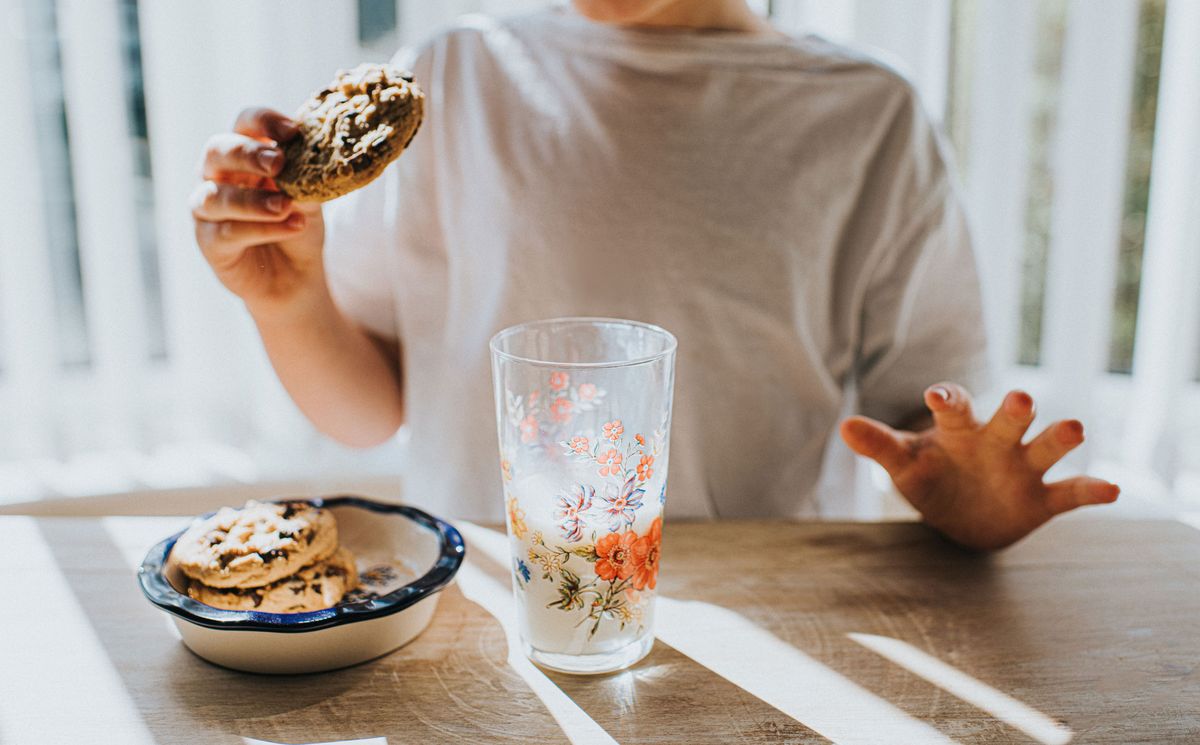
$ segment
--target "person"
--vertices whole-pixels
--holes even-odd
[[[1080,421],[1058,421],[1023,443],[1035,413],[1029,394],[1011,391],[986,423],[975,417],[968,389],[984,386],[985,344],[977,273],[962,210],[938,137],[905,79],[869,57],[811,35],[794,38],[777,32],[740,0],[575,0],[573,5],[505,19],[469,18],[396,61],[413,72],[427,95],[425,122],[410,147],[376,182],[329,205],[290,203],[271,184],[296,125],[277,112],[251,108],[207,144],[193,208],[197,241],[220,281],[245,302],[282,384],[305,414],[325,434],[355,447],[381,444],[408,423],[405,499],[463,517],[497,519],[502,511],[488,356],[488,337],[514,322],[566,315],[628,317],[674,331],[679,343],[668,513],[676,518],[787,517],[811,514],[820,464],[846,405],[859,412],[839,424],[849,448],[880,463],[927,523],[963,546],[985,550],[1008,546],[1060,512],[1117,498],[1116,485],[1085,476],[1045,484],[1044,473],[1084,439]]]

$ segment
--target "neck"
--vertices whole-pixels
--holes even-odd
[[[771,25],[752,11],[744,0],[667,0],[655,3],[646,3],[648,7],[645,13],[625,20],[623,25],[653,28],[671,28],[695,30],[715,30],[760,33],[776,33]]]

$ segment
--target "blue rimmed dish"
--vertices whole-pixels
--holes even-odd
[[[345,667],[378,657],[406,644],[423,631],[432,619],[440,590],[452,581],[464,558],[465,548],[461,534],[450,524],[412,506],[382,503],[354,495],[305,500],[332,511],[337,520],[340,543],[354,554],[365,586],[332,608],[304,613],[272,613],[218,609],[198,602],[186,594],[187,578],[171,559],[172,550],[182,531],[168,537],[149,549],[137,575],[143,592],[149,601],[169,614],[185,645],[201,657],[228,668],[261,673],[311,673]]]

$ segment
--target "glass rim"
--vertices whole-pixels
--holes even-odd
[[[488,344],[494,358],[536,366],[566,369],[596,369],[615,368],[641,365],[657,361],[675,353],[677,346],[677,339],[673,334],[660,326],[644,322],[608,317],[569,316],[525,322],[504,328],[493,336]],[[628,359],[598,362],[572,362],[545,360],[513,354],[500,349],[499,344],[508,337],[531,328],[546,327],[566,324],[579,324],[608,325],[644,329],[665,338],[666,345],[660,352]]]

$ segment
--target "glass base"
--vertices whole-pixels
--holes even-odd
[[[525,655],[537,665],[555,671],[574,674],[601,674],[615,672],[630,667],[642,659],[651,651],[654,641],[654,634],[648,633],[642,637],[615,651],[597,654],[581,655],[564,654],[544,652],[533,647],[526,641],[522,640]]]

